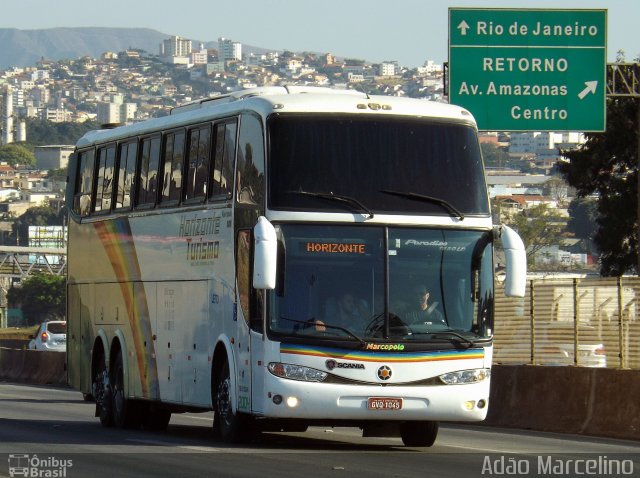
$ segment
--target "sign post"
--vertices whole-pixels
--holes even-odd
[[[449,102],[465,107],[473,114],[480,130],[499,131],[604,131],[606,114],[606,10],[477,9],[465,8],[450,8],[449,14]]]

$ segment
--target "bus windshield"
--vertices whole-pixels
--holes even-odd
[[[333,211],[343,211],[351,204],[352,210],[366,213],[451,215],[489,215],[489,209],[480,151],[475,130],[469,125],[420,119],[379,118],[315,115],[272,115],[268,121],[270,185],[269,207],[273,209]]]
[[[304,225],[284,224],[277,227],[282,260],[276,289],[268,294],[269,330],[276,335],[357,342],[369,341],[452,342],[470,344],[474,341],[491,337],[493,317],[493,293],[491,232],[481,231],[383,227],[362,227],[331,225]]]

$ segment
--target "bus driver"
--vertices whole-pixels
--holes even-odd
[[[427,325],[448,325],[442,314],[437,308],[437,302],[429,304],[430,293],[426,286],[420,285],[414,289],[412,296],[415,301],[417,306],[416,309],[406,314],[406,319],[409,324],[423,323]]]

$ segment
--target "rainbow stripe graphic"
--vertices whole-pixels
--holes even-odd
[[[284,354],[302,355],[345,360],[372,362],[404,363],[417,362],[428,362],[458,360],[484,359],[484,349],[451,350],[441,351],[397,352],[387,352],[367,351],[349,350],[334,348],[281,343],[280,348],[280,352]]]
[[[118,218],[112,221],[95,222],[95,228],[110,261],[115,275],[119,282],[122,295],[124,299],[138,363],[138,368],[143,396],[152,399],[159,399],[157,364],[151,348],[147,349],[143,344],[153,344],[149,309],[143,283],[139,281],[141,277],[140,269],[128,219],[124,218]]]

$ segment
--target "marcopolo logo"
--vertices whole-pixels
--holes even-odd
[[[330,359],[325,362],[326,368],[331,371],[337,368],[340,369],[365,369],[365,366],[363,364],[347,362],[339,362],[335,360]]]
[[[385,344],[371,343],[366,343],[366,350],[385,351],[403,351],[405,348],[404,344]]]
[[[8,459],[9,467],[9,474],[11,478],[21,476],[25,477],[50,478],[67,478],[67,470],[73,466],[73,460],[69,459],[62,459],[50,456],[42,458],[37,455],[19,454],[10,454]]]

